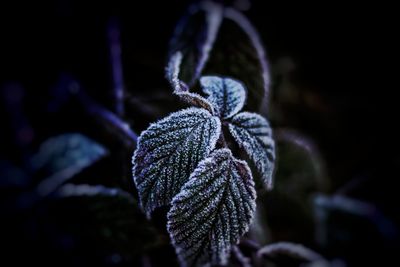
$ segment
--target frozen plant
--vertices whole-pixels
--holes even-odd
[[[269,80],[264,54],[257,35],[248,21],[238,11],[210,2],[203,2],[189,9],[188,15],[178,26],[172,40],[166,75],[173,89],[173,93],[192,107],[171,114],[165,118],[151,125],[139,136],[137,146],[133,156],[133,178],[138,191],[140,206],[149,218],[156,208],[171,205],[167,218],[167,228],[179,259],[181,266],[226,265],[232,250],[248,230],[254,216],[256,205],[256,192],[252,172],[246,161],[237,158],[243,151],[253,163],[267,189],[271,189],[275,157],[275,146],[269,122],[259,114],[241,110],[246,106],[257,110],[264,104]],[[214,42],[228,42],[225,47],[237,45],[245,39],[245,45],[251,52],[237,50],[239,57],[247,62],[238,62],[234,64],[249,63],[257,69],[245,65],[239,67],[245,69],[249,67],[250,71],[237,75],[238,65],[226,68],[217,76],[201,76],[207,66],[213,66],[231,64],[235,60],[222,53],[216,56],[221,61],[225,56],[227,62],[213,62]],[[224,24],[225,18],[249,36],[239,38],[238,43],[218,39],[232,25]],[[199,82],[202,92],[196,93],[191,90]],[[196,31],[195,25],[204,25]],[[232,146],[232,142],[236,142],[237,146]]]
[[[133,176],[139,195],[141,207],[149,217],[155,208],[169,204],[173,205],[168,214],[168,230],[182,264],[190,266],[205,263],[226,264],[231,248],[248,229],[254,214],[256,194],[252,174],[247,163],[234,157],[225,140],[224,131],[220,129],[225,126],[233,138],[255,164],[267,188],[272,187],[272,175],[275,156],[274,142],[272,138],[270,125],[267,120],[258,114],[247,112],[239,112],[245,104],[246,92],[242,84],[232,79],[213,76],[200,77],[200,84],[206,97],[176,89],[178,95],[200,107],[192,107],[176,112],[153,124],[139,136],[137,148],[133,157]],[[179,63],[171,62],[169,71],[172,84],[182,82],[174,80],[179,72]],[[181,58],[179,54],[171,59],[174,60]]]

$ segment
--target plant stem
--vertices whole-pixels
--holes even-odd
[[[107,30],[108,39],[109,43],[110,55],[110,61],[112,70],[113,88],[113,96],[115,100],[115,111],[118,116],[123,116],[125,111],[124,108],[124,92],[123,71],[121,57],[120,32],[119,24],[116,18],[112,18],[109,22]]]
[[[240,264],[244,267],[252,267],[250,260],[250,259],[243,255],[243,254],[240,250],[238,246],[233,246],[232,249],[233,254]]]

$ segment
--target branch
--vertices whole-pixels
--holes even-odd
[[[138,135],[132,130],[130,128],[129,124],[125,122],[114,113],[108,110],[97,103],[81,90],[79,90],[77,96],[80,101],[87,110],[93,117],[110,126],[118,132],[120,133],[121,138],[123,142],[129,146],[136,146]]]
[[[305,260],[312,262],[319,260],[324,259],[321,255],[308,248],[304,247],[303,245],[287,242],[280,242],[268,245],[261,248],[257,253],[257,257],[261,258],[264,256],[270,256],[272,257],[279,254],[284,255],[291,256],[289,257]]]

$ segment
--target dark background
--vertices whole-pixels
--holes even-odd
[[[394,129],[398,120],[391,88],[384,83],[392,68],[379,60],[391,56],[386,47],[386,33],[392,34],[390,28],[392,17],[374,4],[353,5],[334,2],[328,4],[304,2],[294,4],[287,1],[254,1],[250,10],[245,13],[259,31],[270,61],[273,78],[273,101],[278,101],[282,112],[279,117],[272,116],[272,122],[274,126],[295,128],[311,137],[319,147],[326,163],[331,185],[328,192],[333,193],[347,185],[349,181],[357,181],[348,190],[351,197],[374,204],[393,222],[399,223],[399,212],[396,183],[399,163],[397,133]],[[100,141],[105,137],[96,135],[96,129],[73,100],[65,100],[65,104],[51,104],[55,98],[54,90],[65,81],[71,79],[76,80],[95,100],[112,109],[112,79],[107,36],[107,25],[112,21],[119,23],[121,34],[122,61],[125,86],[132,95],[149,95],[170,92],[164,74],[168,43],[176,23],[190,3],[185,1],[100,1],[93,3],[69,0],[57,0],[50,3],[17,1],[2,3],[0,63],[3,67],[0,76],[0,85],[2,89],[1,110],[4,115],[1,125],[1,158],[6,158],[17,164],[24,162],[26,155],[32,153],[42,141],[53,135],[69,131],[80,131]],[[140,133],[150,122],[179,108],[161,103],[156,112],[149,114],[139,106],[130,107],[128,121],[133,122],[133,129]],[[5,104],[23,91],[22,109],[14,111]],[[295,90],[288,96],[278,94],[282,79],[288,79]],[[22,112],[25,130],[19,137],[15,133],[15,118],[21,122],[16,112]],[[118,146],[112,141],[105,141],[111,146]],[[362,251],[365,247],[355,247]],[[14,239],[22,238],[16,234]]]

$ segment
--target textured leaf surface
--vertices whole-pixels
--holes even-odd
[[[236,244],[240,238],[247,230],[252,220],[255,209],[255,200],[256,196],[253,179],[249,168],[246,162],[235,159],[229,149],[221,149],[213,152],[209,157],[202,161],[190,177],[189,181],[183,186],[182,190],[173,200],[171,209],[168,215],[168,229],[180,260],[183,266],[199,266],[203,264],[210,263],[214,265],[227,264],[228,259],[232,245]]]
[[[166,76],[171,85],[174,89],[174,94],[178,96],[181,100],[189,104],[197,107],[201,107],[206,109],[212,113],[214,113],[214,109],[211,103],[206,99],[198,94],[189,92],[189,88],[184,82],[180,80],[179,76],[182,59],[182,52],[177,52],[171,57],[167,67],[166,72]]]
[[[182,62],[182,74],[181,72],[178,78],[190,86],[198,79],[207,61],[209,54],[217,35],[219,27],[221,23],[223,10],[221,5],[208,1],[204,1],[190,6],[186,14],[178,23],[169,46],[169,54],[171,58],[177,51],[181,51],[183,59]]]
[[[107,152],[105,148],[92,140],[80,134],[72,133],[51,138],[43,143],[40,148],[38,153],[33,158],[31,164],[34,170],[38,171],[39,170],[48,173],[49,177],[39,184],[38,191],[40,194],[45,195],[51,192],[64,182],[69,179],[107,154]]]
[[[272,138],[272,131],[267,120],[258,114],[246,112],[242,112],[233,117],[229,124],[229,130],[232,135],[239,145],[239,146],[243,148],[255,164],[262,177],[262,178],[268,189],[272,188],[272,176],[274,168],[275,154],[275,144]]]
[[[216,74],[231,77],[242,82],[247,90],[248,96],[247,105],[247,109],[253,111],[258,111],[260,106],[264,112],[268,104],[268,96],[270,81],[269,69],[266,58],[266,54],[259,36],[256,30],[244,15],[237,11],[231,8],[224,9],[224,19],[220,26],[218,34],[203,73],[208,74]]]
[[[208,99],[214,106],[220,116],[225,119],[231,117],[240,111],[243,107],[245,102],[246,96],[246,92],[242,84],[232,79],[228,78],[223,78],[215,76],[205,76],[200,79],[200,83],[202,87],[203,92],[208,95]]]
[[[172,199],[179,191],[199,162],[206,157],[215,146],[221,131],[221,125],[218,117],[212,116],[207,110],[196,108],[191,108],[170,114],[167,118],[153,124],[139,136],[138,146],[134,154],[133,161],[133,174],[135,183],[139,194],[141,205],[145,212],[149,215],[156,208],[164,205],[168,205]]]

